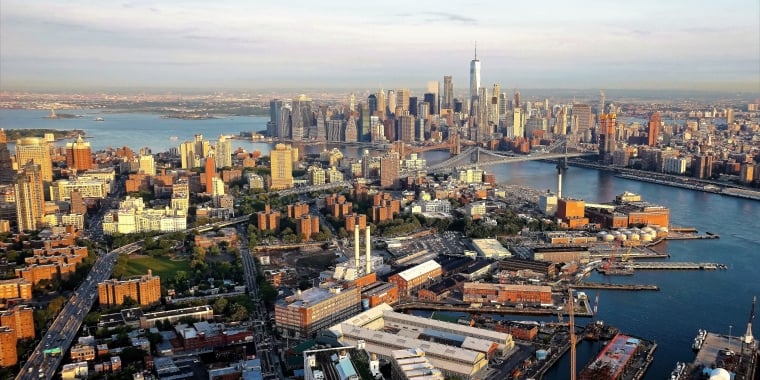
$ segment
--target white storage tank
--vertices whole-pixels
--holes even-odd
[[[607,234],[606,236],[605,234],[604,241],[606,242],[610,242],[614,240],[615,238],[615,236],[611,234]]]

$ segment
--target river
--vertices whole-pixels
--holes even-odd
[[[760,202],[619,178],[607,172],[571,167],[563,178],[563,195],[592,202],[607,202],[625,190],[641,194],[644,200],[671,208],[671,224],[696,227],[700,232],[718,233],[721,239],[690,241],[669,241],[664,248],[675,261],[710,261],[728,264],[729,271],[679,271],[639,272],[630,277],[614,277],[612,282],[658,284],[662,290],[658,292],[601,292],[598,318],[618,327],[624,332],[656,341],[659,346],[653,363],[645,379],[666,379],[677,361],[694,361],[691,344],[699,328],[728,335],[730,325],[734,336],[744,333],[752,297],[760,294],[760,221]],[[207,139],[215,139],[220,134],[237,135],[242,131],[260,131],[266,128],[267,117],[237,117],[202,120],[161,119],[157,115],[125,113],[87,114],[92,111],[65,111],[74,114],[86,114],[87,118],[67,119],[43,119],[50,111],[0,110],[0,127],[7,129],[23,128],[84,129],[94,150],[127,145],[135,150],[147,145],[155,152],[164,151],[201,132]],[[556,189],[556,170],[552,164],[537,162],[501,164],[487,169],[495,174],[498,182],[513,184],[539,189]],[[266,155],[272,144],[237,140],[232,145],[250,151],[259,150]],[[569,360],[566,356],[548,375],[548,379],[565,379],[569,370]],[[590,345],[584,343],[579,347],[578,364],[580,369],[595,351]],[[422,154],[432,164],[448,157],[448,153],[434,151]],[[357,147],[341,147],[348,156],[356,156],[361,149]],[[325,148],[324,144],[304,147],[307,153],[315,153]],[[609,281],[594,274],[590,281]],[[97,115],[105,119],[101,122],[92,121]]]

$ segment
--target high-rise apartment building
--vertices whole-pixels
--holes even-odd
[[[400,162],[400,157],[398,152],[389,152],[384,156],[380,158],[380,185],[384,188],[397,188],[399,184]]]
[[[293,151],[291,145],[281,144],[277,144],[270,154],[271,183],[270,190],[278,190],[290,188],[293,186],[292,166],[293,162]]]
[[[180,149],[181,167],[187,169],[195,167],[195,143],[190,141],[186,141],[180,144]]]
[[[473,100],[478,97],[478,90],[480,87],[480,80],[481,64],[477,57],[477,46],[475,46],[475,50],[474,59],[470,63],[470,86],[469,91],[470,99]]]
[[[0,326],[4,327],[8,327],[14,330],[17,339],[31,338],[35,338],[33,309],[27,306],[22,305],[18,305],[8,310],[0,311]]]
[[[215,157],[207,157],[204,165],[205,171],[204,176],[205,174],[205,191],[210,194],[212,193],[213,185],[213,180],[216,176],[216,172]]]
[[[47,142],[43,139],[39,138],[23,138],[16,141],[16,160],[20,168],[21,167],[30,161],[40,166],[41,177],[43,182],[52,182],[52,162]]]
[[[656,143],[660,133],[662,122],[661,116],[660,116],[659,112],[654,112],[650,117],[648,127],[648,145],[653,147]]]
[[[17,356],[17,349],[16,345],[17,343],[15,331],[13,329],[6,327],[0,327],[0,367],[10,367],[16,365],[18,359]]]
[[[39,164],[31,162],[27,162],[19,173],[15,186],[18,226],[19,231],[31,230],[35,230],[42,226],[44,219],[44,194],[42,172]]]
[[[154,159],[152,155],[148,154],[149,155],[143,155],[139,156],[139,166],[138,173],[144,174],[150,176],[156,176],[155,164]]]
[[[214,152],[216,168],[227,168],[232,167],[232,148],[231,141],[227,139],[224,135],[220,135],[218,141],[216,142]]]
[[[386,115],[386,95],[384,90],[380,89],[377,93],[376,95],[377,103],[377,109],[376,116],[379,116],[381,120],[385,119]]]
[[[89,142],[85,142],[80,135],[75,142],[73,142],[66,144],[66,161],[68,168],[79,171],[83,171],[91,169],[93,166],[93,162],[91,148]]]
[[[446,109],[453,109],[453,87],[452,76],[444,76],[443,92],[441,104],[441,108]]]
[[[591,111],[591,106],[588,104],[574,104],[572,108],[573,132],[583,137],[590,131],[593,123],[593,115]]]
[[[98,288],[99,304],[109,306],[122,305],[126,297],[130,297],[140,305],[145,306],[151,305],[159,302],[161,294],[160,277],[152,275],[152,271],[149,269],[148,274],[137,278],[124,281],[114,280],[116,279],[107,280],[98,284]]]
[[[272,210],[269,204],[265,204],[265,210],[257,212],[257,226],[259,231],[276,231],[279,227],[279,223],[281,215],[279,211],[275,210]]]

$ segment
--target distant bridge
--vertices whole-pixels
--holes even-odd
[[[515,155],[499,153],[485,149],[481,147],[472,147],[462,151],[460,155],[454,156],[448,159],[433,165],[428,166],[428,170],[436,170],[475,167],[481,167],[505,163],[509,163],[538,160],[547,160],[576,157],[591,156],[599,154],[593,151],[581,152],[568,152],[566,148],[566,141],[562,140],[548,147],[542,152],[537,152],[526,155]],[[564,151],[559,151],[561,147],[565,147]]]

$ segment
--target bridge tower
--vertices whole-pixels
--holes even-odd
[[[456,131],[454,133],[449,135],[450,153],[453,155],[459,155],[461,152],[461,147],[459,133],[460,132]]]

